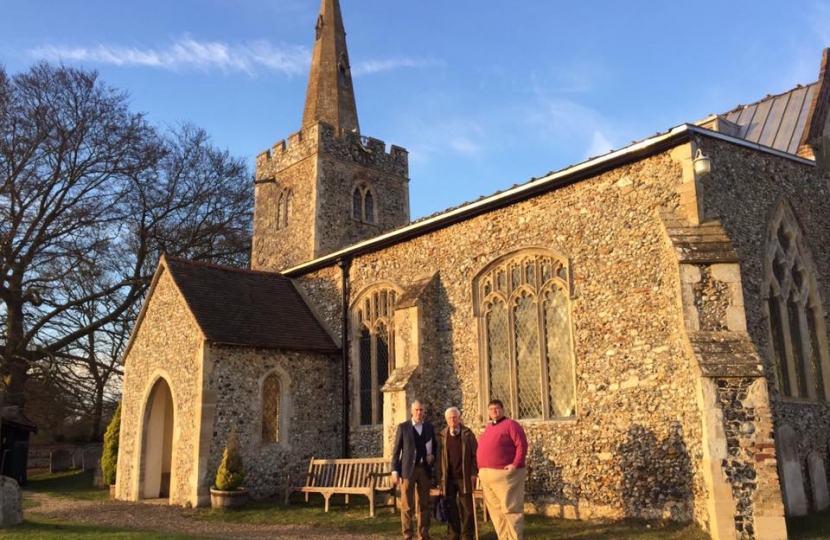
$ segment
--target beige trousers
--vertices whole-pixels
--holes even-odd
[[[511,471],[489,468],[481,468],[479,473],[485,502],[499,540],[523,540],[523,510],[526,473],[526,469],[515,469]]]

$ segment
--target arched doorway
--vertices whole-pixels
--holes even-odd
[[[139,498],[146,499],[165,498],[170,496],[170,488],[172,457],[174,415],[172,396],[169,384],[163,379],[159,379],[154,386],[149,396],[146,410],[143,435],[142,464],[142,488]]]

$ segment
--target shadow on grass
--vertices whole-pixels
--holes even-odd
[[[33,470],[28,473],[28,484],[24,488],[24,493],[28,491],[37,492],[85,500],[103,500],[109,497],[109,488],[98,488],[94,486],[94,471],[90,470],[85,471],[73,470],[53,474],[45,470]]]
[[[322,530],[334,530],[357,535],[379,535],[394,538],[400,537],[400,513],[392,512],[390,507],[376,507],[376,518],[368,517],[368,505],[364,498],[352,497],[348,506],[343,496],[332,496],[330,512],[324,513],[321,498],[312,495],[310,503],[306,503],[302,495],[294,495],[287,506],[274,499],[253,502],[242,509],[223,511],[200,509],[196,514],[197,519],[244,523],[309,525]],[[670,523],[665,524],[635,520],[618,522],[578,521],[558,519],[537,515],[526,515],[524,538],[531,540],[607,540],[708,540],[708,536],[695,525]],[[491,522],[480,523],[480,540],[497,540]],[[446,525],[433,520],[430,533],[437,538],[445,538]]]
[[[281,498],[254,501],[240,510],[221,511],[202,508],[191,510],[182,509],[182,513],[194,519],[232,523],[312,526],[335,537],[338,531],[358,535],[377,535],[395,538],[400,537],[400,515],[389,507],[377,507],[375,519],[368,516],[368,503],[364,497],[352,497],[348,506],[342,496],[331,497],[331,512],[324,513],[322,497],[312,495],[308,504],[300,494],[294,494],[289,505],[283,504]],[[665,523],[628,520],[613,522],[565,520],[536,515],[527,515],[525,521],[525,537],[529,540],[682,540],[705,540],[710,538],[694,524]],[[5,532],[4,539],[67,539],[100,537],[110,539],[186,539],[195,537],[101,528],[73,523],[58,522],[36,517],[31,520],[27,519],[23,526]],[[93,487],[93,473],[77,471],[55,474],[33,471],[24,492],[41,492],[53,495],[88,500],[103,500],[108,498],[108,490]],[[830,540],[830,510],[819,514],[787,520],[790,540]],[[480,524],[480,540],[497,540],[491,524]],[[446,526],[434,521],[431,530],[436,537],[442,538]]]
[[[177,535],[170,535],[156,532],[127,530],[111,528],[60,521],[35,516],[31,518],[27,517],[22,525],[14,528],[4,530],[1,537],[5,540],[88,540],[92,538],[105,538],[109,540],[191,540],[197,538],[205,539],[207,537],[201,537]]]
[[[788,535],[791,540],[830,540],[830,510],[826,510],[822,512],[808,516],[788,518],[787,523]]]

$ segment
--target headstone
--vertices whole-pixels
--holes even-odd
[[[775,432],[778,440],[777,451],[779,462],[780,479],[783,486],[784,501],[787,516],[802,516],[808,514],[808,507],[806,494],[798,452],[797,437],[794,430],[788,425],[784,425]]]
[[[93,445],[88,445],[83,448],[83,470],[94,470],[99,466],[102,453],[102,445],[98,444]]]
[[[94,478],[93,482],[94,486],[99,487],[103,487],[106,485],[104,481],[100,457],[96,461],[94,468]]]
[[[0,476],[0,528],[7,528],[19,525],[23,522],[22,492],[18,484],[14,479],[4,476]]]
[[[63,448],[52,451],[50,462],[50,472],[53,473],[66,471],[70,469],[72,454],[69,450]]]
[[[808,460],[808,472],[810,479],[815,510],[820,511],[824,510],[830,506],[830,496],[824,462],[820,454],[814,452],[809,455]]]

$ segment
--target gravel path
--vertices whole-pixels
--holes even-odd
[[[369,536],[348,534],[338,530],[300,525],[262,525],[198,520],[193,512],[179,507],[152,503],[134,503],[119,501],[86,501],[56,497],[30,491],[26,498],[38,505],[26,508],[26,513],[68,521],[109,527],[227,539],[268,539],[277,538],[289,540],[327,540],[334,538],[349,540],[388,540],[388,537],[373,535]]]

